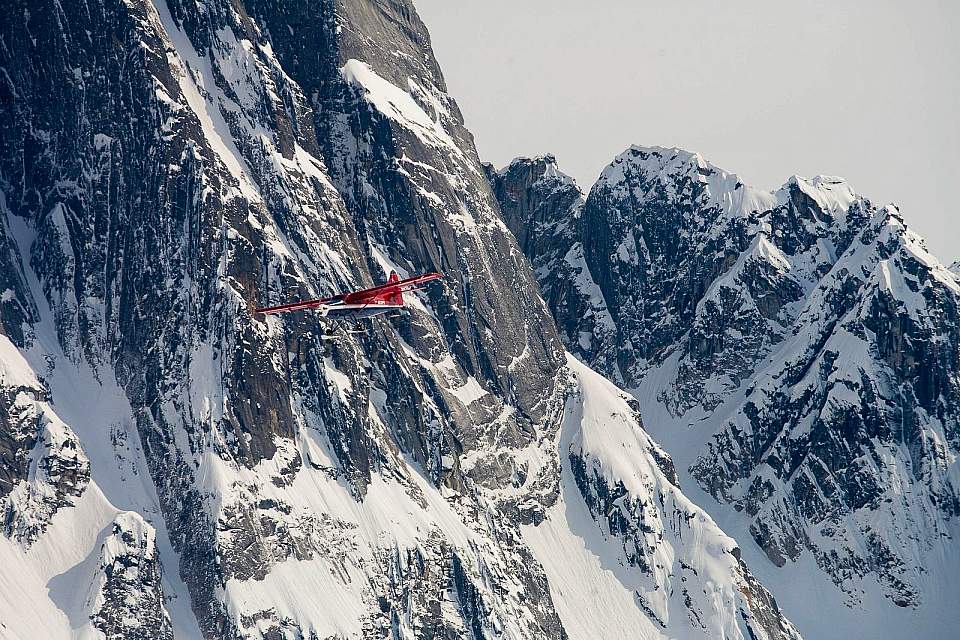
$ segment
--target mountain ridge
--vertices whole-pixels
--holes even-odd
[[[633,145],[613,160],[578,206],[578,215],[537,221],[550,243],[546,251],[529,255],[543,291],[565,291],[562,299],[546,295],[567,348],[637,396],[650,431],[675,456],[683,485],[726,529],[752,540],[747,555],[764,580],[788,596],[784,604],[806,632],[823,638],[872,628],[882,634],[941,633],[947,571],[938,569],[958,534],[956,516],[958,363],[956,328],[957,281],[950,271],[927,253],[922,239],[906,226],[896,207],[876,207],[836,177],[791,178],[778,190],[760,193],[690,151]],[[808,612],[797,582],[807,585],[827,579],[821,590],[836,589],[837,599],[820,604],[830,610],[830,626]],[[532,189],[524,170],[539,166],[539,160],[516,161],[499,173],[499,195]],[[765,425],[755,441],[743,441],[752,425]],[[925,611],[921,616],[896,611],[901,608]],[[869,485],[872,499],[855,496]],[[830,377],[831,367],[852,373]],[[906,436],[901,419],[916,429]],[[723,480],[727,468],[740,479]],[[761,388],[782,400],[757,395]],[[904,491],[914,495],[911,501],[900,501]],[[804,554],[817,558],[812,569]]]

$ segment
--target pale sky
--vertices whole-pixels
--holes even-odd
[[[553,152],[562,168],[587,191],[603,167],[630,144],[677,146],[702,153],[707,159],[756,187],[770,189],[782,185],[790,175],[839,175],[848,179],[856,191],[878,203],[897,202],[908,224],[925,236],[932,251],[948,265],[960,255],[960,3],[946,0],[847,0],[792,2],[777,0],[414,0],[431,32],[434,48],[453,96],[457,99],[483,159],[501,167],[517,156]]]

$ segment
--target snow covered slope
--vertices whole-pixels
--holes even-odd
[[[958,279],[931,255],[894,207],[877,208],[837,177],[793,178],[773,193],[759,192],[695,154],[675,149],[631,147],[606,168],[575,216],[559,211],[552,221],[537,221],[542,234],[557,240],[548,251],[530,256],[534,264],[551,265],[535,272],[544,290],[561,290],[580,304],[550,304],[567,348],[633,391],[653,434],[674,457],[686,491],[741,542],[752,567],[777,593],[791,618],[811,637],[838,638],[872,629],[887,637],[936,636],[957,623],[950,573],[955,572],[960,506],[960,344]],[[525,161],[516,161],[498,175],[509,182],[498,193],[523,188],[524,180],[509,179]],[[574,271],[542,256],[584,256],[584,268]],[[818,607],[810,607],[810,591],[822,594]]]
[[[0,53],[0,318],[0,506],[6,527],[0,540],[0,634],[5,637],[258,638],[565,638],[582,628],[555,584],[563,547],[547,557],[535,542],[573,469],[559,443],[572,429],[573,388],[564,351],[525,257],[507,227],[456,105],[446,89],[423,25],[408,1],[97,0],[79,5],[30,0],[5,10]],[[625,564],[607,576],[647,636],[792,637],[791,626],[735,556],[732,543],[650,461],[668,459],[640,432],[635,417],[619,416],[609,428],[633,432],[638,478],[620,451],[608,459],[601,441],[577,454],[594,479],[578,495],[563,490],[563,504],[590,509],[598,525],[585,542],[624,540]],[[390,272],[444,271],[444,283],[414,297],[409,314],[375,321],[367,334],[325,343],[321,320],[309,314],[267,319],[250,313],[260,304],[323,294],[380,281]],[[622,473],[632,495],[623,532],[597,507]],[[579,380],[590,380],[592,406],[620,406],[619,393],[573,362]],[[578,532],[560,531],[588,564]],[[584,434],[608,428],[593,413]],[[688,599],[666,589],[678,580]],[[644,531],[664,531],[662,543]],[[692,523],[673,526],[677,513]]]
[[[558,612],[572,638],[784,638],[799,638],[797,631],[784,619],[772,597],[749,572],[734,540],[724,534],[708,515],[680,492],[671,458],[645,433],[635,401],[588,367],[568,355],[573,390],[567,401],[559,442],[562,462],[560,499],[546,512],[545,522],[523,531],[537,558],[544,564]]]

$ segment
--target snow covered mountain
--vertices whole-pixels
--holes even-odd
[[[787,612],[810,637],[945,637],[958,622],[955,581],[960,522],[960,279],[927,252],[922,239],[908,228],[897,208],[875,206],[838,177],[793,178],[772,194],[756,190],[695,154],[676,149],[631,147],[608,166],[585,198],[550,158],[520,159],[498,172],[488,171],[508,222],[519,238],[536,232],[539,244],[524,244],[568,350],[633,392],[652,433],[674,457],[683,487],[747,547],[744,555],[782,601]]]
[[[799,638],[799,634],[750,570],[734,540],[679,490],[672,460],[644,431],[635,401],[566,353],[527,261],[506,224],[456,104],[447,93],[424,26],[407,0],[332,0],[274,3],[251,0],[97,0],[81,4],[16,0],[0,18],[0,427],[0,636],[15,638],[615,638]],[[322,322],[310,314],[268,319],[251,315],[256,305],[325,294],[380,281],[390,272],[444,271],[444,285],[418,295],[409,314],[375,322],[369,334],[324,343]]]

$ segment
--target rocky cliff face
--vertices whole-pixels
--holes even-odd
[[[840,606],[828,625],[806,624],[820,638],[861,628],[865,616],[892,635],[944,629],[942,557],[951,555],[958,533],[958,426],[960,399],[960,346],[956,322],[960,288],[955,275],[931,256],[894,207],[877,208],[837,177],[793,178],[775,193],[760,192],[694,154],[674,149],[632,147],[606,168],[575,215],[553,210],[554,219],[534,223],[551,247],[531,251],[531,261],[550,265],[536,274],[545,290],[565,290],[582,304],[552,306],[562,336],[570,350],[635,392],[652,429],[679,462],[681,479],[687,476],[732,512],[713,504],[710,511],[750,537],[769,562],[783,569],[773,583],[827,578]],[[540,173],[537,160],[515,162],[497,176],[508,181],[499,194],[525,189],[532,197],[527,210],[543,209],[544,199],[517,167]],[[584,308],[603,309],[605,314],[583,313]]]
[[[635,418],[616,418],[643,444],[630,447],[630,458],[650,469],[647,482],[630,483],[624,526],[612,526],[605,497],[628,467],[603,461],[604,447],[590,448],[589,481],[564,484],[588,456],[562,439],[574,428],[604,429],[603,415],[580,427],[571,416],[577,386],[529,265],[505,223],[454,100],[448,96],[424,26],[408,1],[390,0],[272,3],[211,0],[104,0],[83,5],[16,3],[0,20],[0,253],[0,496],[5,525],[0,555],[18,581],[1,581],[4,631],[49,637],[322,638],[597,637],[579,619],[552,566],[567,553],[530,542],[549,528],[585,555],[623,545],[619,612],[643,623],[646,637],[797,637],[770,594],[753,578],[717,525],[681,495],[669,472],[669,458],[647,439]],[[310,314],[266,319],[251,314],[257,305],[331,293],[380,281],[389,272],[444,271],[444,285],[414,296],[409,314],[374,322],[367,334],[324,343],[322,321]],[[591,510],[577,525],[595,531],[585,548],[555,514],[560,503]],[[593,591],[587,609],[599,608],[607,594]],[[617,391],[594,384],[597,403]],[[671,595],[678,579],[690,597]],[[671,525],[678,512],[695,525]],[[702,552],[718,559],[701,570]]]
[[[166,609],[161,585],[159,560],[154,529],[137,514],[128,512],[117,515],[107,536],[102,545],[96,577],[91,581],[92,589],[88,597],[89,617],[94,627],[108,639],[173,639],[169,614]]]
[[[503,217],[531,262],[544,299],[555,315],[564,319],[557,327],[567,345],[576,353],[605,353],[615,341],[615,324],[600,289],[592,279],[578,235],[583,224],[584,195],[573,179],[559,171],[555,157],[548,155],[533,159],[518,159],[499,172],[487,166],[488,177],[500,204]],[[619,375],[615,368],[607,367],[607,375]]]
[[[28,364],[6,336],[0,336],[0,433],[2,447],[0,451],[0,492],[5,536],[29,545],[43,532],[58,508],[73,506],[76,498],[82,495],[90,479],[90,464],[75,433],[56,414],[49,401],[49,394]]]

